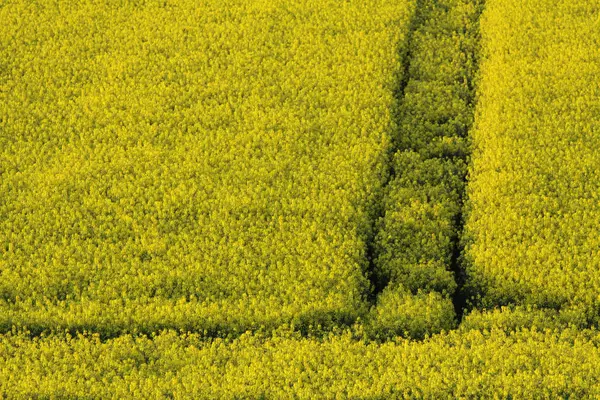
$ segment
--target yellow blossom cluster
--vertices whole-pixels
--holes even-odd
[[[365,246],[371,232],[372,206],[383,180],[391,133],[394,75],[401,63],[397,50],[404,42],[416,1],[260,0],[35,1],[11,0],[0,5],[0,261],[0,325],[4,331],[17,324],[39,332],[46,329],[89,329],[107,335],[137,331],[151,332],[167,327],[218,334],[290,323],[300,326],[349,324],[366,312],[364,297],[369,291]]]
[[[600,75],[600,34],[599,1],[541,0],[526,2],[515,0],[488,0],[481,21],[482,47],[479,95],[475,125],[472,135],[473,153],[467,190],[469,202],[465,236],[468,282],[472,292],[478,294],[474,304],[484,308],[503,306],[533,307],[543,313],[556,312],[560,321],[578,326],[597,324],[600,310],[600,153],[600,87],[597,83]]]
[[[247,333],[234,340],[217,339],[207,342],[194,335],[182,335],[167,331],[150,337],[126,335],[103,342],[96,336],[51,336],[32,339],[23,334],[10,334],[0,338],[0,395],[7,399],[40,398],[138,399],[142,398],[209,399],[344,399],[348,398],[391,399],[449,399],[466,398],[483,399],[596,398],[600,396],[600,333],[596,331],[554,331],[520,330],[510,333],[495,329],[491,331],[454,332],[434,336],[421,342],[403,339],[381,344],[357,340],[355,332],[345,332],[322,339],[303,338],[294,333],[282,332],[267,337]]]

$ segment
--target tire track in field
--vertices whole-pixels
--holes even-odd
[[[368,294],[368,300],[371,304],[375,304],[378,295],[389,283],[382,277],[375,276],[375,262],[378,252],[375,245],[378,229],[377,225],[378,221],[382,219],[385,213],[384,198],[386,189],[395,176],[395,172],[392,166],[392,158],[397,149],[393,143],[388,150],[386,166],[387,169],[385,178],[382,184],[382,190],[374,201],[375,215],[372,221],[372,227],[371,232],[374,232],[372,236],[367,242],[366,246],[367,248],[366,252],[369,265],[368,271],[372,289]],[[395,106],[392,113],[394,122],[399,119],[404,95],[409,79],[409,74],[411,62],[413,46],[413,35],[415,31],[420,24],[422,9],[422,0],[417,0],[416,4],[416,8],[411,20],[405,41],[398,45],[398,57],[401,61],[401,65],[396,74],[396,85],[394,89],[393,94],[395,101]]]
[[[368,248],[373,291],[370,296],[373,306],[369,321],[372,336],[379,338],[401,335],[416,338],[454,328],[461,320],[470,294],[463,289],[465,280],[462,258],[463,205],[470,148],[469,132],[473,123],[476,98],[475,93],[479,36],[478,20],[483,6],[483,0],[418,0],[403,65],[404,71],[395,94],[398,106],[394,113],[398,127],[389,161],[389,178],[385,184],[374,228],[374,237]]]

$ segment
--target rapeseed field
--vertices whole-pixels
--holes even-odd
[[[6,0],[0,3],[0,397],[10,399],[287,399],[600,398],[600,247],[597,233],[600,229],[600,1],[594,0],[134,0]]]

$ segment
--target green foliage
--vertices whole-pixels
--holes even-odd
[[[595,83],[600,74],[598,2],[489,0],[481,22],[483,48],[478,110],[472,139],[474,148],[468,188],[469,210],[465,237],[469,286],[481,296],[475,303],[486,308],[512,304],[556,311],[565,322],[576,326],[597,324],[600,310],[600,260],[598,232],[600,228],[600,138],[597,133],[600,126],[600,91]]]
[[[44,397],[55,398],[130,399],[151,398],[205,399],[349,398],[395,399],[400,398],[512,398],[527,399],[550,398],[597,398],[600,394],[600,334],[596,331],[557,331],[521,330],[510,333],[495,329],[488,332],[473,331],[442,334],[418,342],[401,339],[383,344],[358,342],[351,332],[319,340],[302,338],[282,331],[271,338],[246,333],[238,339],[229,341],[219,339],[204,343],[195,335],[180,336],[172,332],[163,332],[150,338],[126,335],[104,342],[93,336],[64,337],[60,335],[33,339],[18,334],[0,335],[0,396],[9,399]]]
[[[401,63],[399,55],[415,5],[413,0],[324,1],[288,0],[78,1],[38,2],[9,0],[0,7],[0,244],[0,326],[5,332],[13,325],[24,325],[38,332],[48,329],[93,330],[109,337],[124,332],[150,332],[169,327],[219,335],[249,329],[271,329],[285,322],[307,326],[349,324],[365,313],[364,295],[369,292],[365,247],[372,234],[373,203],[384,181],[391,134],[394,75]]]
[[[467,134],[473,119],[473,67],[477,38],[477,20],[481,7],[471,1],[455,0],[443,1],[423,0],[417,12],[416,29],[412,34],[409,47],[410,57],[407,82],[398,112],[399,130],[394,140],[397,150],[392,161],[393,175],[386,189],[383,203],[384,213],[378,225],[375,247],[375,281],[385,289],[372,313],[372,323],[378,337],[385,332],[418,338],[453,327],[455,323],[451,297],[457,289],[452,263],[456,252],[466,172],[466,159],[469,149]],[[407,293],[415,294],[415,299],[409,300]],[[422,310],[417,312],[417,304],[422,304]]]

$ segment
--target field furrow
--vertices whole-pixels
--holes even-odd
[[[462,226],[462,203],[469,150],[468,134],[473,121],[474,105],[474,81],[477,63],[478,37],[478,19],[482,6],[481,2],[458,0],[435,1],[425,0],[418,2],[417,17],[408,50],[409,55],[406,82],[397,114],[398,130],[394,138],[395,153],[392,160],[392,176],[385,190],[382,218],[378,221],[375,241],[374,280],[380,289],[376,306],[370,315],[374,335],[382,338],[402,335],[418,338],[455,327],[463,305],[457,292],[461,277],[458,271],[459,237]]]

